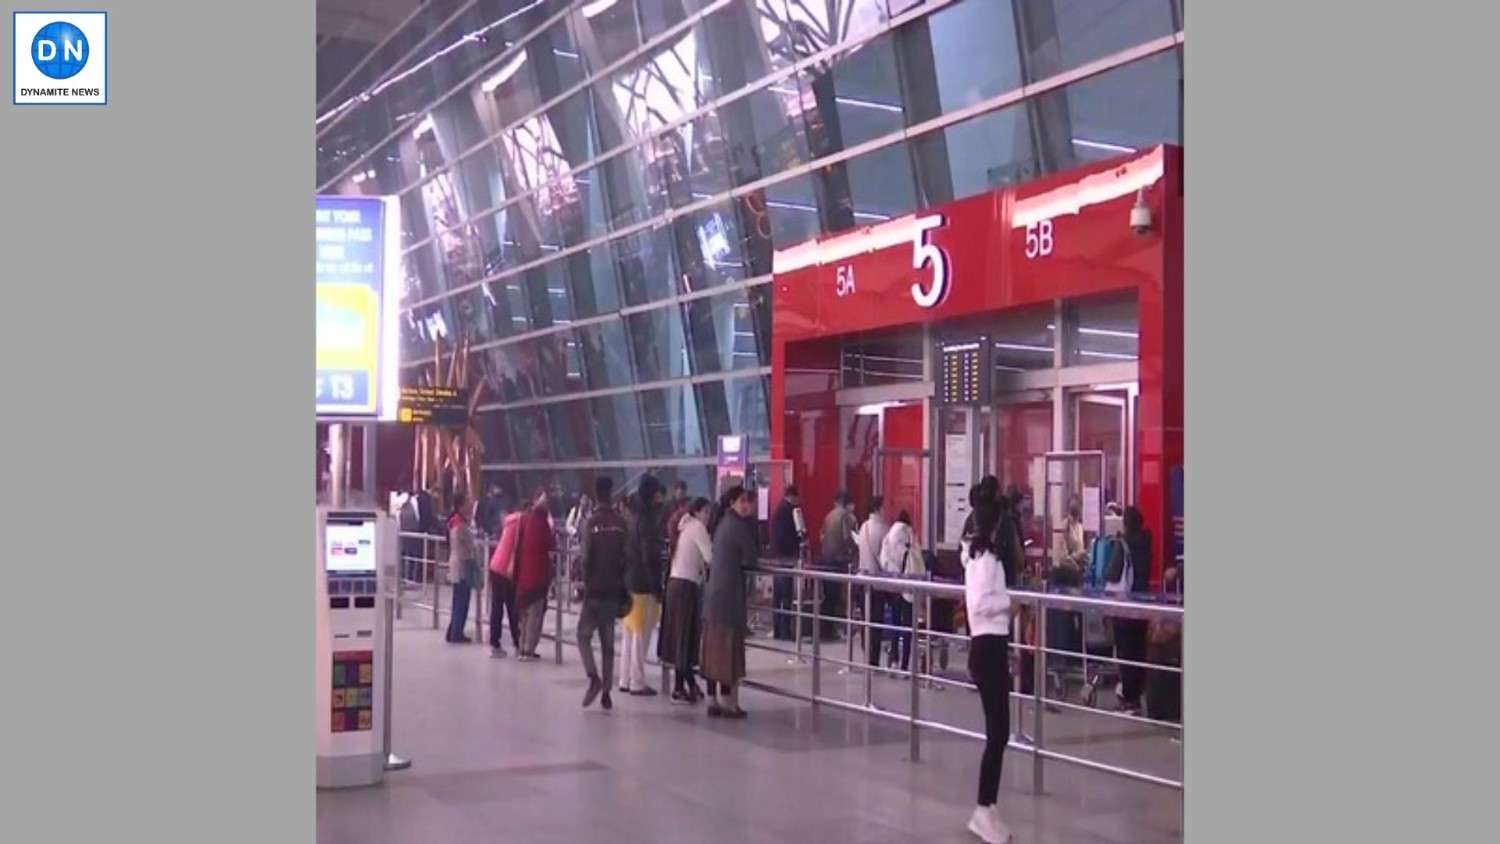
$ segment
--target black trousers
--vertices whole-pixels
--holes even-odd
[[[1146,662],[1148,622],[1142,619],[1115,619],[1113,623],[1117,658],[1141,662]],[[1123,701],[1131,704],[1139,705],[1145,688],[1147,670],[1136,666],[1119,665]]]
[[[1010,699],[1011,685],[1008,652],[1009,636],[981,635],[972,638],[970,643],[969,668],[972,679],[978,687],[984,712],[986,740],[981,759],[977,801],[981,807],[996,804],[1001,779],[1003,755],[1010,736]]]
[[[520,643],[520,621],[515,608],[514,584],[510,579],[501,577],[492,571],[488,571],[488,583],[490,594],[490,614],[489,643],[492,648],[501,648],[502,623],[508,616],[513,646],[519,650]]]
[[[892,618],[890,624],[908,631],[912,622],[913,605],[898,593],[889,593],[871,589],[871,621],[881,624],[885,623],[885,608],[890,607]],[[870,643],[868,649],[870,667],[878,667],[884,641],[889,635],[894,641],[902,670],[908,670],[910,662],[910,633],[889,631],[873,626],[870,630]]]
[[[794,640],[793,632],[796,628],[796,618],[783,613],[792,611],[795,593],[793,581],[790,576],[775,576],[773,582],[773,608],[778,611],[773,615],[773,630],[774,638],[780,640]]]

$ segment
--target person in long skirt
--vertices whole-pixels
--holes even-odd
[[[754,492],[736,484],[724,495],[713,531],[711,562],[703,602],[702,672],[710,684],[711,705],[708,709],[709,716],[737,719],[747,717],[738,700],[738,685],[745,675],[745,644],[748,628],[746,568],[754,565],[759,555],[754,522],[757,500]]]
[[[981,758],[977,802],[967,828],[987,844],[1005,844],[1013,839],[999,812],[998,799],[1003,756],[1010,734],[1010,711],[1009,700],[1011,685],[1008,655],[1011,605],[1003,562],[998,555],[994,539],[1000,514],[994,504],[984,503],[975,513],[975,533],[962,554],[965,573],[965,601],[970,637],[969,671],[979,691],[984,712],[986,740]]]
[[[698,497],[687,504],[684,517],[680,520],[665,594],[666,626],[661,641],[661,655],[663,662],[674,666],[675,672],[671,703],[679,705],[696,703],[702,696],[694,675],[701,636],[701,595],[712,553],[712,546],[706,523],[711,512],[710,501]]]

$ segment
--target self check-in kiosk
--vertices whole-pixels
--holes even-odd
[[[317,511],[316,575],[317,640],[316,659],[317,734],[316,783],[322,789],[376,784],[382,780],[387,762],[386,736],[388,617],[385,604],[387,579],[394,574],[397,546],[396,520],[387,514],[372,510],[319,507]]]

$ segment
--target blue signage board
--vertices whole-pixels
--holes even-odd
[[[375,416],[380,406],[380,393],[383,335],[386,259],[386,206],[383,198],[325,196],[316,198],[316,411],[319,416],[350,417]]]

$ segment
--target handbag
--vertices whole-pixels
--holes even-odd
[[[633,608],[634,599],[628,589],[622,589],[620,598],[617,603],[616,616],[617,619],[623,619],[630,615]]]

